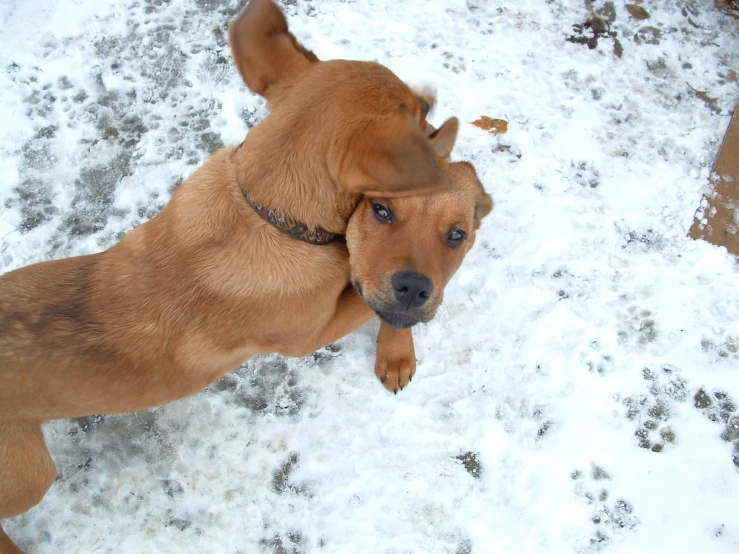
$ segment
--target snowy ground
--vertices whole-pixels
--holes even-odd
[[[650,19],[634,19],[621,1],[373,0],[284,0],[292,31],[321,58],[377,59],[411,82],[436,85],[439,101],[432,122],[455,114],[468,123],[483,115],[508,120],[508,133],[496,136],[464,124],[454,157],[473,161],[497,204],[464,266],[447,290],[445,307],[435,321],[415,331],[419,375],[398,397],[383,390],[372,372],[375,324],[306,359],[257,358],[195,397],[143,413],[50,423],[45,430],[60,478],[38,508],[3,524],[29,554],[71,552],[330,553],[737,553],[739,542],[739,267],[723,249],[685,238],[739,91],[739,22],[714,10],[712,1],[645,1]],[[235,143],[266,114],[263,102],[247,92],[232,67],[224,30],[239,7],[227,0],[5,0],[0,7],[0,273],[40,260],[99,251],[159,211],[175,186],[223,143]],[[595,9],[615,34],[584,45],[593,27],[572,28],[592,18]]]

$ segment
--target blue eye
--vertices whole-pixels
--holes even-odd
[[[376,203],[372,203],[372,206],[375,217],[380,223],[384,224],[388,224],[394,222],[394,216],[391,210],[387,207],[381,204]]]
[[[458,228],[454,228],[449,231],[446,237],[446,241],[447,245],[451,248],[456,248],[465,240],[466,236],[465,232]]]

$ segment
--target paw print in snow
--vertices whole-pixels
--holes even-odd
[[[694,397],[694,406],[711,421],[724,425],[724,428],[720,436],[726,442],[733,443],[734,447],[732,455],[732,460],[735,466],[739,467],[739,415],[737,412],[737,404],[725,391],[717,390],[712,393],[708,393],[704,388],[699,388]]]
[[[594,463],[591,467],[589,477],[580,469],[573,470],[570,475],[575,484],[575,493],[582,498],[587,505],[592,506],[592,511],[590,519],[594,527],[593,533],[589,540],[587,551],[597,551],[603,548],[618,534],[625,529],[634,530],[640,523],[640,519],[633,514],[633,505],[623,498],[611,499],[610,483],[611,477],[605,469]]]
[[[571,164],[573,171],[573,180],[578,184],[584,187],[596,189],[600,183],[600,176],[598,170],[591,164],[585,161],[581,161],[576,164],[572,161]]]
[[[600,352],[601,348],[598,341],[592,341],[590,344],[591,352],[588,352],[585,356],[585,363],[590,372],[602,375],[606,374],[613,366],[613,356],[609,354],[604,354]]]
[[[461,57],[455,55],[450,52],[444,52],[442,55],[445,60],[442,65],[447,69],[451,70],[453,73],[458,74],[466,71],[466,65]]]
[[[628,314],[622,319],[618,335],[621,344],[628,344],[635,340],[640,345],[646,345],[655,341],[659,333],[652,313],[647,310],[639,310],[635,305],[628,308]]]
[[[727,336],[725,337],[721,337],[722,341],[719,343],[710,338],[703,338],[701,341],[701,347],[704,352],[713,352],[721,359],[739,359],[739,337]]]
[[[642,369],[642,376],[649,385],[647,394],[634,394],[623,399],[622,403],[626,408],[626,418],[639,424],[634,434],[639,447],[660,453],[667,445],[676,442],[676,434],[671,426],[666,425],[671,417],[674,404],[678,402],[684,402],[688,396],[687,382],[679,374],[679,369],[669,365],[662,365],[659,371],[646,368]]]

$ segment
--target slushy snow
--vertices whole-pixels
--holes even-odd
[[[292,32],[321,58],[379,60],[412,85],[435,87],[439,101],[429,120],[438,125],[453,114],[463,122],[453,159],[471,161],[496,202],[462,268],[447,288],[444,305],[433,322],[414,330],[419,370],[411,385],[394,397],[373,376],[376,322],[305,359],[257,357],[194,397],[137,414],[50,422],[44,429],[60,476],[40,505],[2,525],[29,554],[69,552],[334,553],[737,553],[739,539],[739,268],[727,250],[686,236],[709,180],[710,170],[739,94],[739,23],[707,2],[653,0],[642,4],[652,17],[635,20],[622,2],[457,0],[283,1]],[[101,251],[162,209],[175,187],[222,145],[238,143],[266,114],[265,102],[247,91],[232,65],[225,29],[240,7],[229,0],[9,0],[0,7],[0,273],[49,259]],[[483,115],[508,121],[508,131],[496,136],[470,124]],[[597,15],[605,26],[596,43],[589,22]]]

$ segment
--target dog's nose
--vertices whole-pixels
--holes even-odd
[[[391,281],[395,297],[397,301],[407,308],[416,308],[425,304],[430,297],[433,290],[433,282],[426,276],[418,273],[407,271],[403,271],[393,275]]]

